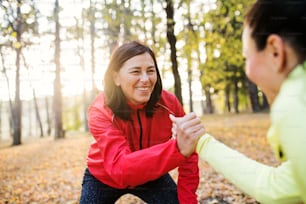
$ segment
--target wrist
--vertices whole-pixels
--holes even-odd
[[[199,138],[196,148],[196,151],[199,155],[200,153],[204,148],[205,150],[205,145],[212,139],[212,135],[211,137],[210,135],[206,133],[207,134],[205,134]]]

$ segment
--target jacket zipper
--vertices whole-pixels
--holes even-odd
[[[140,134],[139,145],[139,149],[142,149],[142,143],[143,131],[142,133],[143,129],[142,131],[142,125],[140,115],[140,110],[137,110],[137,116],[139,124],[140,130]]]

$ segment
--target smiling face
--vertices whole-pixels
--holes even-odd
[[[124,63],[118,72],[113,73],[113,78],[116,85],[121,87],[122,91],[126,98],[128,102],[136,105],[148,103],[157,80],[157,74],[155,65],[153,60],[149,53],[143,53],[145,54],[138,55],[131,58]]]

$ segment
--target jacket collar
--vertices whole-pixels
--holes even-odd
[[[127,103],[129,107],[133,110],[145,109],[143,108],[145,107],[147,103],[143,104],[134,104],[130,102]]]

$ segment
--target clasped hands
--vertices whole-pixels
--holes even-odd
[[[194,152],[199,138],[205,133],[205,129],[203,124],[200,119],[200,118],[197,117],[195,113],[192,112],[182,117],[176,117],[172,115],[169,116],[173,124],[172,125],[172,136],[176,138],[177,142],[178,150],[179,148],[180,153],[186,157],[188,157]]]

